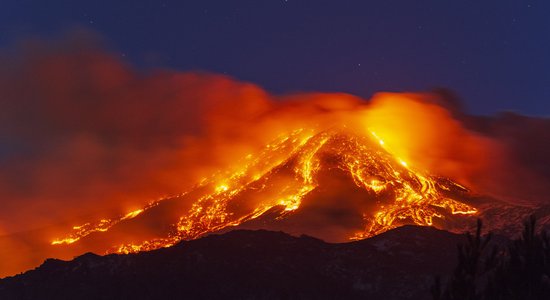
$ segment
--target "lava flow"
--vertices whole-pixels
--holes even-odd
[[[370,237],[404,224],[432,225],[435,219],[444,219],[448,216],[459,214],[472,215],[478,211],[473,207],[452,197],[468,191],[463,187],[449,180],[415,170],[400,158],[393,155],[391,149],[387,149],[384,140],[372,131],[358,134],[345,128],[318,130],[301,128],[281,136],[266,146],[259,153],[247,155],[240,167],[204,180],[187,193],[155,202],[141,209],[113,219],[107,219],[74,227],[74,232],[63,238],[54,240],[51,244],[71,244],[94,232],[105,232],[120,222],[128,221],[144,214],[167,201],[176,201],[184,197],[194,197],[194,201],[189,209],[181,214],[171,225],[170,231],[164,236],[112,246],[108,252],[129,253],[171,246],[180,241],[193,239],[233,226],[237,226],[265,215],[269,211],[279,208],[276,220],[284,220],[300,209],[304,201],[315,201],[314,191],[320,188],[320,173],[338,174],[350,179],[361,193],[360,213],[363,218],[362,229],[350,235],[346,239],[361,239]],[[346,191],[341,191],[344,198]]]

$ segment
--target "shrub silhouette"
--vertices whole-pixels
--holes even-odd
[[[482,223],[479,219],[475,235],[467,234],[467,244],[458,246],[458,263],[444,288],[441,278],[437,277],[432,288],[432,296],[434,300],[463,299],[467,300],[482,299],[550,299],[550,237],[544,230],[537,234],[535,217],[531,216],[524,224],[524,228],[520,237],[511,241],[506,247],[493,246],[489,252],[488,245],[492,238],[490,234],[484,237],[481,236]]]

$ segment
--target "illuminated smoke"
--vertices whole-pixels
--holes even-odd
[[[423,197],[432,197],[430,206],[443,207],[447,212],[464,213],[472,211],[473,207],[460,201],[443,203],[443,191],[434,189],[435,183],[445,187],[453,181],[479,193],[506,198],[510,201],[541,201],[547,187],[549,159],[542,155],[529,162],[529,148],[537,146],[536,153],[548,153],[548,145],[542,142],[550,129],[549,121],[520,117],[481,118],[450,111],[441,104],[441,95],[432,93],[413,94],[382,93],[375,95],[370,101],[346,94],[300,94],[280,96],[270,95],[259,87],[220,75],[159,70],[139,72],[92,43],[78,39],[53,43],[33,42],[3,55],[0,60],[0,136],[3,142],[0,148],[0,233],[12,233],[38,228],[38,233],[25,233],[0,238],[0,257],[12,257],[3,274],[10,274],[31,267],[48,256],[67,257],[88,251],[100,251],[107,245],[122,245],[133,240],[114,228],[120,223],[146,218],[142,209],[153,211],[164,197],[173,196],[183,201],[180,208],[188,214],[175,216],[179,235],[174,239],[200,237],[202,223],[225,225],[211,229],[220,229],[237,221],[237,215],[247,220],[258,217],[275,205],[283,205],[284,211],[324,222],[335,221],[306,211],[315,205],[316,211],[330,210],[335,203],[326,196],[316,204],[301,202],[321,185],[317,180],[340,187],[338,180],[313,177],[321,162],[315,151],[335,142],[334,134],[326,134],[343,129],[354,138],[365,138],[376,144],[394,161],[386,166],[413,172],[410,182],[419,182],[418,190]],[[299,171],[297,184],[284,191],[277,191],[272,203],[255,207],[245,200],[238,215],[227,208],[227,204],[200,206],[221,196],[240,192],[234,182],[252,182],[301,148],[293,167]],[[352,225],[329,232],[308,231],[307,224],[292,227],[295,233],[312,232],[327,237],[348,238],[352,228],[359,238],[380,232],[380,228],[362,219],[363,212],[380,224],[392,219],[371,207],[354,208],[359,205],[350,201],[353,213],[339,216],[338,222]],[[375,193],[383,193],[390,181],[409,182],[398,178],[362,178],[361,161],[355,162],[351,156],[343,155],[339,166],[351,171],[353,185]],[[405,208],[401,214],[428,226],[441,212],[435,209],[424,214],[427,203],[416,201],[418,210]],[[140,238],[155,243],[154,220],[139,226]],[[102,241],[99,233],[91,241],[76,240],[92,232],[112,232],[112,241]],[[286,138],[290,144],[278,152],[265,152],[266,146]],[[271,154],[244,174],[238,173],[244,162],[256,159]],[[210,191],[197,196],[180,194],[202,186]],[[509,123],[527,128],[527,133],[510,130]],[[375,148],[368,146],[364,151],[348,152],[360,157]],[[227,182],[220,181],[227,173],[236,175]],[[198,207],[207,207],[211,212],[196,212]],[[325,195],[336,191],[320,188]],[[522,137],[531,137],[521,143],[515,142]],[[442,176],[452,181],[437,181]],[[355,228],[366,224],[372,227]]]

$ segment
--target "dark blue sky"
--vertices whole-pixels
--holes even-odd
[[[512,110],[526,114],[544,116],[550,116],[550,1],[444,1],[440,0],[422,1],[325,1],[319,0],[159,1],[81,1],[3,0],[0,9],[0,48],[12,45],[16,40],[30,36],[57,37],[76,27],[90,28],[103,36],[111,50],[139,67],[165,67],[181,70],[203,70],[224,73],[239,79],[254,82],[270,91],[278,93],[297,91],[343,91],[366,97],[377,91],[423,90],[438,87],[449,87],[461,96],[470,112],[478,114],[490,114],[502,110]]]

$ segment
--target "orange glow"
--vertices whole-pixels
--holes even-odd
[[[73,227],[74,232],[64,238],[56,239],[51,242],[52,245],[71,244],[76,242],[82,238],[94,232],[106,232],[113,226],[121,221],[135,218],[146,210],[157,205],[159,202],[152,202],[143,208],[132,211],[124,215],[114,219],[102,219],[95,223],[86,223],[82,225],[74,226]]]
[[[405,167],[409,167],[451,178],[473,185],[472,177],[482,170],[488,169],[491,161],[489,155],[490,151],[496,151],[496,146],[488,139],[465,130],[459,122],[452,117],[450,112],[440,106],[429,102],[433,95],[380,93],[373,98],[369,109],[363,111],[363,117],[360,122],[374,132],[381,145],[399,159],[400,163]]]
[[[468,130],[449,111],[431,101],[433,94],[378,93],[370,100],[343,93],[311,93],[273,96],[256,85],[213,74],[186,73],[164,70],[148,74],[134,69],[99,49],[81,49],[81,44],[65,49],[63,45],[30,52],[29,57],[14,58],[13,74],[0,78],[0,103],[7,127],[18,129],[12,134],[37,152],[27,157],[24,153],[4,163],[0,172],[0,199],[15,199],[4,202],[0,214],[0,230],[6,234],[15,234],[0,241],[2,260],[11,266],[0,269],[0,276],[14,274],[33,267],[50,257],[67,259],[89,251],[127,253],[166,247],[179,242],[234,228],[262,228],[311,235],[334,242],[368,237],[405,224],[433,225],[443,228],[479,212],[466,188],[485,194],[487,187],[497,189],[503,185],[486,174],[506,174],[490,164],[497,154],[495,143]],[[17,100],[17,105],[4,102],[10,99]]]
[[[396,220],[408,220],[414,224],[428,226],[433,225],[434,218],[445,218],[444,213],[469,215],[478,212],[475,208],[445,196],[443,192],[462,187],[449,181],[440,181],[435,177],[413,170],[402,160],[392,155],[384,142],[375,132],[371,131],[372,138],[366,134],[362,136],[344,129],[323,131],[312,135],[312,130],[298,129],[276,139],[256,155],[248,155],[240,168],[202,181],[197,189],[204,188],[206,192],[195,201],[187,213],[181,217],[168,237],[151,239],[135,244],[125,244],[114,247],[109,252],[129,253],[172,246],[179,241],[193,239],[224,228],[238,225],[261,216],[267,211],[277,206],[282,206],[286,215],[299,209],[304,198],[318,187],[317,173],[323,168],[337,168],[346,172],[353,180],[357,187],[374,193],[374,199],[387,197],[392,194],[394,199],[379,207],[373,214],[367,211],[363,212],[365,223],[364,230],[348,237],[350,239],[362,239],[381,233],[397,226]],[[283,176],[283,184],[268,198],[258,199],[248,210],[237,212],[231,210],[230,206],[247,192],[253,189],[267,192],[270,179],[279,177],[284,168],[292,168],[292,177]],[[106,231],[117,222],[135,217],[150,207],[131,212],[116,220],[101,220],[96,227],[86,224],[77,228],[77,232],[63,240],[55,240],[52,244],[72,243],[93,231]],[[327,156],[333,157],[331,162],[327,161]]]

